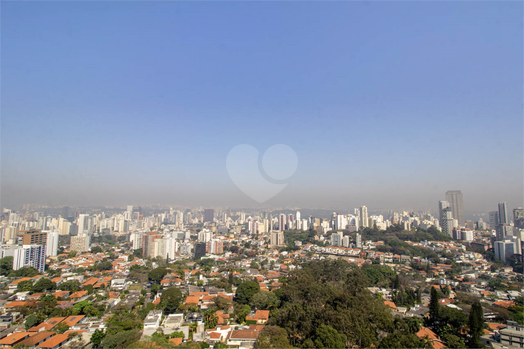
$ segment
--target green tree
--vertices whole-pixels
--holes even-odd
[[[226,311],[231,307],[232,303],[230,299],[223,297],[219,296],[215,298],[215,300],[214,305],[220,310]]]
[[[39,320],[37,316],[33,314],[29,314],[27,317],[24,325],[26,330],[30,329],[31,328],[40,324]]]
[[[47,291],[48,291],[56,290],[56,283],[46,278],[42,278],[36,282],[33,286],[32,291],[36,293]]]
[[[142,254],[142,249],[137,249],[133,250],[133,256],[137,258],[141,258],[143,257]]]
[[[63,323],[60,323],[54,327],[53,330],[55,332],[61,334],[69,330],[69,326],[67,324]]]
[[[177,310],[181,303],[182,299],[182,294],[179,288],[175,287],[171,287],[162,292],[161,298],[161,302],[165,302],[165,306],[164,310],[166,315],[173,313]]]
[[[155,284],[151,286],[151,292],[154,296],[155,295],[160,291],[161,286],[159,284]]]
[[[77,251],[73,251],[75,250],[69,252],[69,258],[73,258],[76,257],[77,253]]]
[[[98,317],[100,314],[99,310],[93,306],[92,305],[88,305],[82,309],[82,311],[86,316],[91,317]]]
[[[394,280],[393,284],[393,288],[395,289],[399,289],[400,287],[400,279],[398,274],[397,274]]]
[[[341,334],[336,330],[332,327],[328,325],[321,325],[317,328],[314,343],[317,348],[345,348],[346,346],[347,337],[345,335]]]
[[[215,311],[211,309],[207,311],[206,312],[204,318],[205,324],[205,328],[207,329],[211,329],[215,328],[218,324],[218,316],[217,316]]]
[[[414,334],[418,332],[420,329],[420,321],[419,319],[414,317],[409,317],[411,318],[405,318],[404,321],[406,323],[409,332]]]
[[[0,275],[5,276],[12,272],[13,258],[12,256],[7,256],[1,259],[0,260]]]
[[[100,262],[96,264],[95,263],[94,270],[100,271],[111,270],[113,269],[113,266],[110,260],[106,259],[105,259]]]
[[[440,298],[437,290],[433,287],[431,287],[429,310],[430,317],[433,321],[437,319],[438,319],[439,313],[440,304],[439,303],[439,298]]]
[[[271,310],[277,308],[279,303],[278,297],[272,292],[258,292],[253,295],[250,302],[251,306],[259,310]]]
[[[160,282],[168,272],[166,268],[161,267],[157,267],[149,272],[148,277],[148,279],[152,282],[157,283],[155,284],[160,284]]]
[[[101,247],[100,246],[96,246],[91,248],[91,253],[102,253],[103,251]]]
[[[63,282],[63,283],[59,285],[58,289],[61,290],[73,292],[79,291],[81,286],[79,281],[77,280],[71,280],[69,281]]]
[[[280,327],[276,326],[265,326],[262,330],[254,346],[257,349],[279,349],[292,348],[288,338],[286,330]]]
[[[260,291],[260,287],[258,283],[254,281],[248,281],[239,285],[236,291],[235,299],[238,303],[243,304],[249,304],[249,303],[254,295]]]
[[[238,323],[244,323],[246,320],[247,314],[248,316],[251,311],[251,307],[250,309],[249,305],[240,305],[235,309],[235,313],[237,320]]]
[[[468,348],[479,348],[483,347],[482,343],[480,339],[483,333],[484,321],[482,307],[479,302],[475,302],[472,306],[470,311],[469,318],[469,333],[470,337],[468,343]]]
[[[55,307],[57,303],[57,299],[51,294],[44,294],[40,299],[40,300],[44,305],[48,307],[53,308]]]
[[[107,334],[102,340],[101,344],[104,349],[108,349],[123,348],[134,342],[140,338],[140,333],[135,329],[130,329],[132,330],[121,331],[111,335]]]
[[[27,281],[22,281],[18,283],[17,288],[17,292],[23,292],[32,291],[33,287],[33,283],[29,280],[25,280]]]

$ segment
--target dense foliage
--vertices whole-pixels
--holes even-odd
[[[354,346],[365,347],[384,345],[390,340],[391,345],[402,343],[402,347],[414,347],[422,345],[404,319],[395,321],[390,312],[382,302],[371,294],[366,288],[371,282],[364,272],[357,267],[341,260],[323,260],[309,263],[303,269],[292,272],[289,276],[287,284],[277,292],[279,296],[278,305],[270,315],[269,325],[274,326],[269,333],[263,333],[257,343],[258,348],[275,348],[281,345],[285,347],[287,343],[282,336],[283,332],[277,328],[284,329],[291,346],[308,348],[321,347],[350,347]]]

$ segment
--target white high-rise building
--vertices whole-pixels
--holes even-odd
[[[442,232],[452,237],[453,228],[458,226],[458,220],[456,223],[453,217],[452,209],[447,201],[439,201],[439,219],[440,225],[442,229]]]
[[[78,218],[78,224],[77,222],[78,228],[78,235],[84,235],[82,234],[92,235],[94,231],[94,227],[92,217],[91,217],[87,214],[80,214]]]
[[[154,257],[168,258],[172,260],[175,259],[175,256],[178,250],[179,245],[175,238],[169,237],[163,237],[165,238],[154,240]]]
[[[258,231],[258,222],[251,220],[249,220],[248,223],[248,231],[249,235],[256,235]]]
[[[274,231],[271,233],[270,244],[273,246],[280,246],[284,245],[284,233],[281,231]]]
[[[342,246],[343,234],[343,232],[337,232],[331,234],[331,245],[334,246]]]
[[[347,222],[346,218],[345,216],[341,214],[337,214],[335,217],[335,224],[334,229],[337,230],[342,230],[346,228]]]
[[[61,219],[59,222],[60,235],[69,235],[70,232],[71,222],[70,222],[66,219]]]
[[[362,238],[360,234],[358,232],[356,235],[356,248],[362,248]]]
[[[519,238],[512,236],[512,237],[502,241],[494,241],[494,251],[496,256],[505,263],[507,262],[507,258],[514,254],[522,254],[521,247],[521,242]]]
[[[198,242],[209,242],[213,237],[213,233],[207,229],[202,229],[198,234]]]
[[[73,251],[77,251],[78,253],[85,252],[90,250],[90,240],[91,236],[86,234],[82,235],[74,236],[71,237],[70,250]]]
[[[47,232],[47,238],[46,253],[46,257],[51,256],[57,256],[58,247],[59,243],[59,238],[60,234],[59,233],[55,231],[50,231],[52,232]]]
[[[133,250],[140,249],[142,248],[143,242],[143,233],[142,231],[138,231],[130,234],[130,241],[132,244],[132,248]]]
[[[368,211],[366,206],[361,206],[359,211],[359,215],[361,227],[363,227],[365,228],[369,226]]]
[[[309,229],[309,224],[307,223],[309,223],[307,219],[303,219],[302,221],[301,228],[304,232],[305,231]]]
[[[45,259],[46,249],[45,245],[22,245],[24,246],[15,249],[13,259],[13,270],[17,270],[23,267],[33,267],[41,273],[45,272]]]
[[[213,239],[209,242],[209,246],[208,250],[210,254],[222,254],[223,252],[223,244],[222,240],[217,239]]]
[[[350,245],[350,236],[347,235],[343,237],[342,242],[342,246],[348,248]]]

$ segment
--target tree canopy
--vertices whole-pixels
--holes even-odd
[[[179,288],[175,287],[171,287],[161,293],[161,302],[164,302],[165,304],[164,310],[166,314],[170,314],[175,312],[178,308],[179,307],[183,297],[181,292]]]
[[[236,291],[235,298],[235,299],[238,303],[245,304],[249,304],[254,295],[260,291],[260,286],[257,282],[253,281],[246,281],[239,285]]]

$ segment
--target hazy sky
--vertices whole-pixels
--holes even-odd
[[[55,205],[113,205],[162,203],[228,206],[259,205],[235,187],[226,170],[226,156],[235,145],[250,144],[262,153],[273,144],[286,144],[296,151],[299,166],[283,191],[264,204],[349,209],[362,204],[374,208],[435,209],[447,190],[463,190],[466,211],[494,211],[499,201],[506,201],[511,209],[523,201],[523,2],[411,2],[124,2],[58,2],[2,2],[1,17],[1,166],[1,204],[5,206],[31,202]]]

